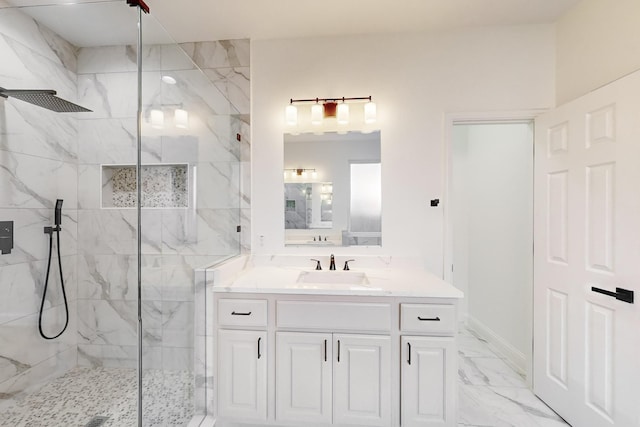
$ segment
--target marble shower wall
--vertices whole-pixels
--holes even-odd
[[[239,161],[249,162],[249,40],[189,43],[181,46],[208,75],[203,75],[177,45],[155,45],[144,48],[143,99],[144,108],[143,139],[143,164],[188,164],[189,199],[187,208],[144,209],[142,214],[144,363],[146,368],[170,370],[192,370],[199,356],[194,353],[194,329],[195,307],[194,268],[209,265],[240,252],[241,234],[236,229],[248,215],[240,215],[249,209],[249,199],[241,194],[240,180],[249,178]],[[136,210],[128,208],[104,208],[101,195],[101,165],[132,165],[136,159],[136,103],[135,92],[135,50],[131,45],[80,49],[78,56],[78,92],[81,103],[94,106],[96,114],[78,121],[79,146],[78,159],[78,281],[79,285],[78,340],[79,365],[136,367]],[[173,123],[173,112],[178,107],[189,112],[189,130],[177,129]],[[153,129],[148,122],[151,109],[162,109],[165,119],[164,129]],[[177,79],[175,86],[161,81],[163,74]]]
[[[75,114],[60,114],[13,99],[0,99],[0,221],[14,221],[14,248],[11,254],[0,255],[0,407],[11,397],[60,375],[76,365],[77,231],[77,193],[78,123]],[[3,8],[0,14],[0,86],[9,89],[54,89],[65,99],[76,101],[77,49],[17,9]],[[52,341],[43,340],[38,333],[38,315],[47,266],[49,237],[43,233],[43,227],[52,225],[54,203],[57,198],[64,199],[61,238],[62,263],[70,313],[69,327],[62,337]],[[53,258],[44,316],[45,334],[56,335],[64,324],[64,306],[61,293],[57,258]]]

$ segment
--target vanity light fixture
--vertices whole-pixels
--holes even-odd
[[[296,126],[297,124],[297,107],[293,105],[288,105],[285,110],[285,119],[288,126]]]
[[[284,169],[284,178],[287,179],[290,173],[291,178],[300,178],[307,179],[310,171],[312,179],[317,179],[317,173],[316,169],[310,168],[292,168],[290,169]]]
[[[312,124],[317,126],[322,124],[323,117],[324,111],[324,106],[321,104],[317,103],[311,106],[311,122]]]
[[[371,124],[375,122],[377,117],[377,109],[376,104],[370,101],[364,105],[364,122],[367,124]]]
[[[188,129],[189,121],[188,112],[183,109],[179,108],[174,111],[174,122],[176,127],[182,129]]]
[[[290,103],[285,110],[285,121],[287,125],[293,127],[298,125],[298,110],[295,104],[306,103],[314,103],[311,107],[311,125],[318,126],[322,124],[323,119],[332,118],[336,118],[338,124],[345,125],[349,123],[349,107],[348,103],[365,101],[364,110],[364,122],[367,124],[375,123],[377,116],[376,105],[372,100],[372,96],[366,97],[319,98],[305,99],[290,99]]]
[[[164,114],[162,110],[156,109],[152,109],[150,113],[150,120],[152,128],[157,129],[162,129],[164,126]]]
[[[165,124],[165,111],[170,111],[174,107],[173,113],[174,127],[181,129],[189,129],[189,113],[183,108],[182,104],[178,104],[168,105],[164,104],[159,107],[151,110],[149,116],[149,120],[152,128],[157,129],[163,129]]]
[[[349,107],[346,103],[342,103],[337,105],[337,123],[341,125],[345,125],[349,123]]]

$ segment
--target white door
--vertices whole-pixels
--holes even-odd
[[[534,392],[571,424],[577,427],[603,426],[636,427],[640,425],[640,317],[637,303],[631,304],[592,290],[594,288],[613,293],[619,288],[635,291],[640,290],[640,73],[635,73],[584,96],[536,119],[534,302]]]
[[[276,417],[277,421],[302,423],[306,422],[331,423],[332,419],[332,338],[332,334],[311,333],[277,332],[276,337]]]
[[[390,354],[391,341],[389,336],[343,335],[334,335],[334,347],[335,351],[334,368],[334,395],[333,399],[334,415],[334,423],[338,424],[378,426],[386,426],[390,425],[391,385],[391,377]]]
[[[456,365],[456,347],[454,337],[448,338],[402,336],[401,341],[401,393],[402,397],[401,422],[403,427],[419,427],[452,426],[457,425],[455,404],[456,398],[456,382],[451,380],[457,378]]]
[[[220,416],[246,420],[267,420],[267,373],[266,350],[266,331],[253,331],[219,330],[218,335],[218,401],[218,411]]]

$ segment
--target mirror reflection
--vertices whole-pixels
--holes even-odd
[[[356,246],[381,246],[381,186],[380,131],[370,133],[352,132],[341,134],[336,133],[284,135],[284,210],[285,245]]]

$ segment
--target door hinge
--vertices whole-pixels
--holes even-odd
[[[241,232],[241,225],[237,225],[236,230],[236,232]]]

